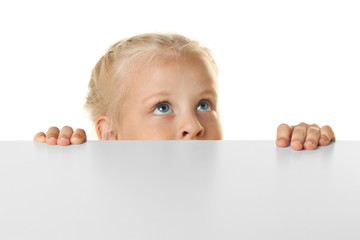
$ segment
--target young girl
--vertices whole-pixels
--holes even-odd
[[[94,123],[97,135],[100,140],[198,140],[222,140],[222,132],[217,92],[218,86],[218,70],[209,50],[201,46],[197,42],[180,35],[172,34],[143,34],[119,41],[110,47],[100,59],[92,71],[87,100],[85,106],[90,113],[91,118]],[[315,149],[318,144],[327,145],[336,138],[332,130],[328,125],[321,128],[315,124],[301,123],[295,126],[284,124],[278,125],[276,146],[287,147],[291,139],[291,147],[296,150],[304,149]],[[40,132],[34,136],[34,141],[60,145],[79,144],[86,141],[86,135],[83,129],[76,129],[74,133],[71,127],[65,126],[60,130],[52,126],[46,133]]]

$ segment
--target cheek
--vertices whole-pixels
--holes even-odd
[[[134,111],[129,110],[125,109],[126,110],[122,112],[124,113],[122,116],[119,121],[119,127],[120,125],[119,132],[119,138],[128,140],[135,139],[139,139],[147,129],[146,125],[146,121],[144,121],[142,117]]]
[[[148,139],[154,139],[154,140],[158,139],[163,140],[174,139],[176,135],[176,127],[174,123],[174,117],[170,115],[164,115],[160,116],[150,116],[145,119],[144,119],[143,123],[144,129],[143,136]]]
[[[217,122],[217,118],[216,113],[212,112],[199,112],[198,115],[199,119],[203,125],[212,125],[216,123]]]
[[[199,113],[201,121],[200,119],[202,125],[205,129],[205,135],[208,135],[209,138],[216,139],[222,139],[222,130],[220,120],[218,114],[215,112],[205,112],[203,113]]]

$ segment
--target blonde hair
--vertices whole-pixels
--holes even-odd
[[[175,34],[161,34],[149,33],[134,36],[130,38],[122,40],[112,45],[100,59],[92,70],[91,77],[88,87],[88,94],[84,108],[89,111],[91,120],[96,124],[96,120],[101,116],[107,116],[110,121],[110,127],[112,131],[118,133],[118,122],[120,114],[119,110],[126,96],[129,77],[129,73],[142,65],[153,61],[160,57],[171,57],[177,59],[188,54],[194,54],[208,61],[213,69],[217,77],[218,74],[218,68],[208,48],[203,47],[196,41],[191,40],[181,35]],[[102,138],[108,138],[103,133]]]

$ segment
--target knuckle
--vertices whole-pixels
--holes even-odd
[[[316,124],[314,123],[309,126],[311,127],[315,127],[320,129],[320,127]]]
[[[324,134],[322,134],[321,137],[324,141],[329,142],[330,140],[328,136]]]
[[[301,133],[305,132],[306,128],[306,126],[304,125],[299,125],[294,128],[294,132],[298,133],[302,132]]]
[[[34,137],[33,140],[37,142],[43,142],[46,137],[44,133],[42,132],[37,133]]]
[[[309,127],[307,132],[309,136],[310,135],[316,135],[314,136],[320,135],[320,129],[316,127]]]
[[[332,128],[330,126],[326,125],[324,126],[320,129],[327,131],[332,131]]]
[[[71,138],[74,139],[84,139],[84,135],[77,133],[75,134],[73,134]]]
[[[86,134],[84,130],[79,128],[74,131],[76,132],[73,132],[72,137],[72,139],[78,139],[82,141],[82,142],[86,140]]]
[[[46,133],[46,135],[52,135],[50,136],[56,135],[56,137],[59,133],[60,132],[58,128],[56,127],[50,127]]]
[[[72,139],[78,139],[82,137],[81,135],[77,134],[73,134],[71,138]]]
[[[306,131],[302,130],[298,128],[296,129],[295,129],[291,137],[291,139],[292,141],[297,140],[299,140],[300,141],[305,139],[306,137]]]
[[[67,126],[67,125],[63,127],[62,130],[62,131],[65,130],[71,130],[72,131],[73,130],[71,126]]]
[[[290,128],[288,124],[283,123],[279,125],[277,129],[277,130],[288,129]]]
[[[310,126],[308,129],[308,131],[320,131],[320,128],[319,128],[315,126]]]
[[[84,133],[86,132],[82,129],[78,128],[74,131],[77,133]]]

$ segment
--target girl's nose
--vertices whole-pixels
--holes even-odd
[[[204,135],[204,128],[199,121],[195,113],[187,116],[182,119],[182,121],[180,131],[181,137],[180,135],[180,139],[189,140],[197,139],[198,138]]]

